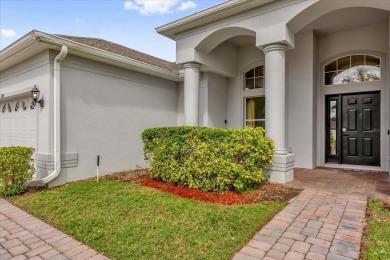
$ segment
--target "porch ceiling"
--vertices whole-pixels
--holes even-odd
[[[385,10],[378,9],[372,8],[356,7],[354,8],[346,8],[331,12],[317,19],[302,29],[302,32],[310,31],[312,30],[316,31],[318,35],[328,34],[329,33],[356,28],[388,21],[389,17],[389,12]]]

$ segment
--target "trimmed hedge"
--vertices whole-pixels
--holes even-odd
[[[24,147],[17,147],[6,147],[0,148],[0,196],[5,196],[16,195],[22,193],[26,188],[26,183],[31,180],[33,175],[35,172],[32,156],[34,152],[34,148]]]
[[[204,191],[211,191],[224,192],[229,190],[240,191],[249,190],[267,179],[262,172],[272,163],[274,152],[274,141],[264,136],[266,131],[262,128],[253,128],[249,127],[237,129],[224,129],[200,127],[166,127],[164,128],[153,128],[145,130],[142,134],[142,139],[144,143],[144,151],[145,159],[149,161],[151,176],[165,182],[171,182],[179,185],[202,189]]]

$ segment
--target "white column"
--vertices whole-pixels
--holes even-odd
[[[185,126],[198,126],[199,122],[199,90],[200,68],[200,64],[196,63],[187,63],[183,65],[184,69],[184,108]]]
[[[285,69],[286,65],[285,54],[287,46],[283,44],[272,44],[264,47],[263,50],[265,54],[265,84],[266,112],[266,135],[275,141],[276,149],[272,165],[267,169],[267,173],[271,182],[286,183],[294,179],[294,171],[295,155],[287,153],[286,134],[286,82]]]
[[[287,155],[286,142],[286,123],[285,109],[286,107],[285,70],[286,63],[285,58],[285,53],[287,49],[287,46],[283,44],[272,44],[263,48],[265,55],[265,96],[266,100],[265,105],[266,120],[265,125],[267,133],[267,136],[274,140],[276,144],[276,155]]]

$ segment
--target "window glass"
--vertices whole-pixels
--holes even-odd
[[[255,75],[256,77],[263,76],[264,76],[264,66],[259,66],[255,68]]]
[[[265,98],[263,97],[253,97],[251,98],[246,98],[245,101],[245,106],[246,115],[245,124],[246,126],[257,127],[265,127]]]
[[[264,88],[264,66],[259,66],[257,67],[252,69],[245,73],[244,77],[244,90],[255,89]]]
[[[251,78],[255,77],[255,72],[254,74],[255,70],[253,69],[249,70],[245,75],[246,78]]]
[[[376,66],[380,66],[380,59],[378,57],[370,56],[368,56],[367,54],[366,59],[365,65]]]
[[[329,129],[329,155],[337,155],[337,101],[335,100],[330,100],[329,103],[329,113],[330,121],[329,119],[330,124]]]
[[[330,63],[325,66],[325,72],[332,72],[337,71],[337,61],[334,61]]]
[[[364,64],[364,55],[353,55],[355,56],[351,56],[351,68],[353,68],[357,66],[363,66]]]
[[[325,85],[333,85],[333,81],[334,77],[335,77],[337,76],[337,72],[327,72],[329,73],[325,73],[324,78],[325,76]]]
[[[257,78],[255,79],[255,83],[254,88],[256,89],[260,88],[264,88],[264,78],[262,77]]]
[[[338,69],[336,70],[340,71],[338,72],[346,70],[350,68],[350,56],[346,56],[348,57],[345,57],[338,59],[337,64],[338,62],[337,67]]]
[[[255,79],[251,78],[253,79],[246,79],[245,82],[245,86],[246,84],[245,88],[248,89],[254,89],[255,85],[254,86]]]
[[[367,55],[352,55],[343,57],[331,62],[324,66],[324,85],[337,85],[362,82],[379,81],[381,78],[380,58],[375,56]]]

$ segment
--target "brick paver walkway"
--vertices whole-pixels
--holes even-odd
[[[390,177],[388,172],[366,171],[351,170],[345,169],[326,168],[322,167],[323,168],[309,169],[304,169],[294,168],[294,181],[287,184],[287,185],[292,187],[331,192],[339,194],[355,194],[366,195],[370,197],[376,197],[390,201]]]
[[[0,260],[9,259],[51,259],[55,260],[66,259],[94,259],[92,260],[109,259],[87,246],[82,244],[69,236],[27,213],[3,199],[0,199]]]
[[[364,224],[367,201],[367,196],[355,194],[337,194],[328,192],[311,190],[304,190],[301,194],[292,201],[252,238],[249,243],[236,254],[233,259],[237,260],[266,259],[289,259],[293,260],[308,259],[318,260],[325,259],[331,260],[336,259],[344,260],[357,259],[359,255],[360,245]]]

